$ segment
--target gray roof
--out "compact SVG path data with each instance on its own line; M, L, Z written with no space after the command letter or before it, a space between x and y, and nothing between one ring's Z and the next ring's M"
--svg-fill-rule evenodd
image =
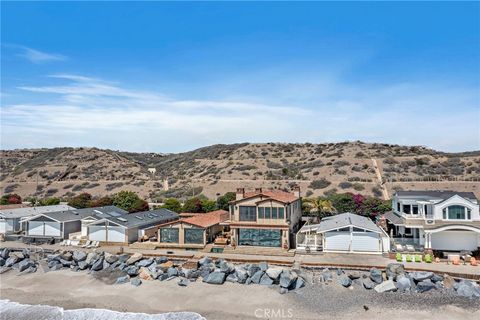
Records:
M153 210L141 212L127 214L122 216L126 221L121 221L114 218L110 220L116 223L124 226L128 228L136 227L143 228L172 221L179 219L179 215L176 213L167 209L156 209L158 210Z
M80 220L89 216L91 216L97 219L101 219L107 217L111 217L112 214L122 216L129 213L122 209L115 206L105 206L103 207L97 207L91 208L77 209L73 208L73 210L64 211L50 212L44 213L44 215L58 221L62 222L76 220Z
M398 215L394 212L392 211L388 211L390 212L386 212L384 215L385 218L395 225L403 225L404 223L404 222L403 218Z
M457 195L466 199L477 200L476 195L472 192L460 192L449 190L411 190L405 191L397 191L395 195L402 197L414 196L415 197L422 197L434 199L440 199L445 200L450 198L455 195Z
M103 207L99 207L80 209L76 209L68 211L54 212L45 213L44 215L55 220L62 222L77 220L81 220L90 216L98 220L105 219L127 228L139 227L139 228L151 226L175 220L179 218L178 214L167 209L162 209L133 213L129 213L126 211L115 206L107 206Z
M333 230L351 226L369 230L375 232L381 233L382 231L370 218L347 212L345 213L323 218L319 224L306 226L302 227L301 231L305 232L309 230L314 231L318 233L322 233L331 230Z
M6 218L21 218L33 216L44 213L61 211L65 211L74 209L76 209L72 207L67 205L53 205L49 206L42 206L30 207L11 209L4 209L0 210L0 216Z

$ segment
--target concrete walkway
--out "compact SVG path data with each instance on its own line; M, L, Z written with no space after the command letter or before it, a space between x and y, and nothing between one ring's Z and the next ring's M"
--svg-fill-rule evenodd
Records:
M181 260L196 260L206 256L219 259L221 258L229 261L241 263L256 263L264 261L274 264L289 266L298 265L302 267L334 267L348 269L370 269L371 267L384 268L390 263L396 261L379 255L355 254L328 253L309 255L296 254L294 257L280 256L242 254L210 253L198 251L191 251L179 249L157 249L153 250L116 246L103 246L97 249L116 254L121 252L128 253L132 253L139 252L146 256L167 256ZM480 280L480 266L476 267L468 265L448 265L444 262L438 263L428 263L404 262L405 268L410 271L431 271L439 273L447 273L453 276L460 277L465 277ZM79 247L67 247L56 244L54 245L43 245L40 247L47 251L62 250L77 250L92 251L95 249L86 249ZM9 242L0 242L0 248L8 247L21 249L36 247L20 242Z

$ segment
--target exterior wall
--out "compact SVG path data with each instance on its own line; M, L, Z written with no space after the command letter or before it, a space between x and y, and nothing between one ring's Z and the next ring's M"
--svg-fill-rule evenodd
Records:
M6 219L2 219L1 222L5 229L5 233L13 233L14 231L15 219L8 218Z
M235 222L231 226L234 238L237 244L239 243L239 229L249 229L251 224L254 228L273 229L282 229L282 235L281 240L282 242L282 247L286 246L290 248L295 246L295 233L299 230L302 215L301 198L289 204L285 204L274 200L270 200L266 197L258 196L246 199L239 199L237 193L237 202L230 206L230 212L231 222ZM276 208L284 208L284 215L283 219L260 219L258 213L258 208L263 208L267 207ZM253 206L257 208L256 213L257 221L240 221L240 206ZM262 202L257 205L257 202L265 199L269 201ZM243 223L243 226L236 226L235 223ZM284 229L288 226L288 230Z
M204 239L202 244L186 244L185 241L185 229L192 229L190 228L198 229L202 229L202 228L195 226L183 222L179 222L174 224L159 227L157 237L159 244L167 246L183 245L186 246L205 246L207 242L206 235L206 229L203 229L203 239ZM179 239L178 243L171 243L161 242L160 230L163 228L173 228L178 229Z
M75 233L81 231L81 221L77 220L78 221L72 221L63 223L63 238L68 240L70 233Z
M472 202L459 196L456 195L444 201L438 200L429 200L430 204L426 204L425 198L419 197L400 197L394 196L392 200L392 206L393 210L409 220L430 218L428 219L447 221L443 219L443 209L453 205L458 205L466 207L471 210L471 221L480 221L480 204ZM417 215L411 214L405 214L403 211L403 205L418 205L419 209L419 213ZM449 220L458 222L462 220ZM398 210L398 204L400 204L400 210Z
M434 220L443 220L443 209L450 206L454 205L458 205L466 207L471 210L471 221L480 221L480 215L479 208L480 206L462 198L463 197L455 196L437 205L433 206ZM448 220L458 222L462 220Z
M138 241L137 235L138 229L133 228L131 229L127 229L111 222L110 225L108 220L103 220L96 223L92 223L88 225L88 239L91 240L100 241L107 244L112 243L129 243L130 237L136 240L130 242ZM119 227L123 229L125 234L123 242L113 241L108 240L108 231L109 226L114 227L114 228Z
M132 243L138 241L138 228L130 228L126 230L126 242L128 243Z
M480 205L456 195L442 202L440 199L425 200L425 197L416 196L416 197L394 197L392 200L393 210L400 215L404 219L403 223L407 228L430 229L437 228L441 226L454 224L457 225L474 226L480 229ZM458 205L470 209L471 213L471 219L466 218L465 220L451 219L443 219L443 209L454 205ZM416 215L403 213L404 205L419 205L419 213ZM400 211L398 205L400 202Z
M37 218L26 222L26 235L29 236L35 237L58 238L63 238L63 224L55 221L44 216L41 216ZM35 224L35 232L32 234L30 233L31 227ZM39 231L40 226L41 224L41 228ZM55 233L53 235L52 231Z

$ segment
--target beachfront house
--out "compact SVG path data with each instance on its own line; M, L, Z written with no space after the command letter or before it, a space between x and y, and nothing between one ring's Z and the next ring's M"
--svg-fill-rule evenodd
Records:
M158 239L159 247L170 248L180 248L199 249L204 248L206 244L214 241L216 236L223 232L224 226L220 225L230 217L228 211L222 210L211 211L213 212L192 214L188 217L182 218L180 220L171 222L158 226Z
M302 227L297 234L297 250L308 252L318 251L329 252L356 253L361 253L382 254L390 251L390 238L387 233L373 222L370 218L351 213L343 213L337 215L323 218L319 224L307 224Z
M464 250L473 251L480 247L480 223L479 202L473 192L438 191L397 191L392 198L392 211L384 215L388 222L389 231L397 243L407 243L421 248L445 251L460 251Z
M25 207L17 208L3 207L0 211L0 233L5 234L22 233L20 232L25 231L25 220L31 217L35 216L39 214L58 211L66 211L74 209L73 207L66 205L53 205L49 206L45 206Z
M242 246L277 247L287 249L291 248L294 244L295 238L294 236L299 227L302 213L300 191L300 187L294 187L291 192L276 190L266 190L258 188L250 192L245 192L244 188L237 189L236 194L236 199L230 203L229 220L224 223L230 227L231 233L231 241L233 245Z
M57 240L75 237L81 240L85 240L98 241L102 243L114 243L123 244L137 241L145 235L145 230L153 227L158 224L173 220L178 219L178 215L171 211L164 209L134 213L130 214L126 211L114 206L99 207L42 213L27 219L26 237L38 239L47 238L52 238Z

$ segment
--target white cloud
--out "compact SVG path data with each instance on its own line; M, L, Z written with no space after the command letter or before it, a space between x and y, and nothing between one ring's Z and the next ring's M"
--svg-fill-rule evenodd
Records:
M24 46L14 46L19 48L22 52L17 55L20 56L32 62L37 64L54 61L62 61L67 60L67 57L63 55L59 54L50 53L44 52Z
M174 99L164 94L150 91L129 89L114 83L83 76L64 74L53 76L66 82L56 86L25 86L20 88L39 96L37 101L42 101L42 94L53 94L56 98L54 102L11 104L2 107L2 148L69 146L92 146L141 151L177 152L215 143L252 142L323 142L357 140L415 145L424 145L447 151L459 151L478 148L480 144L480 112L478 106L478 93L468 89L411 83L373 87L351 87L332 78L327 85L305 86L304 96L309 96L308 107L303 107L303 102L292 103L301 85L297 82L292 93L285 87L278 88L287 104L268 103L268 97L259 97L254 103L243 99Z

